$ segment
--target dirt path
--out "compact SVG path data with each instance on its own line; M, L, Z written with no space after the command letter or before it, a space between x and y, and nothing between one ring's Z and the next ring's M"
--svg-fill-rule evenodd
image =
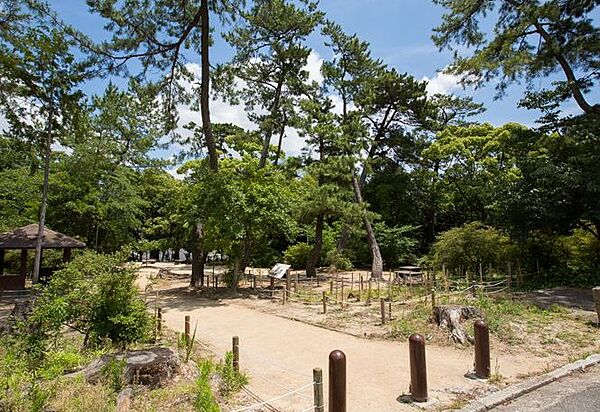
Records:
M184 315L191 315L192 327L198 322L197 339L208 344L218 353L222 354L231 348L231 337L236 334L240 339L242 368L248 371L251 380L249 388L264 399L270 399L306 385L312 381L312 369L317 366L323 369L325 382L328 382L327 371L327 358L332 349L341 349L346 353L348 364L348 411L393 411L414 410L411 406L397 402L398 396L408 391L409 376L408 347L405 343L379 341L362 339L245 308L233 298L223 301L210 300L172 290L162 294L160 299L166 325L173 330L182 331L184 327ZM472 351L428 346L427 354L430 397L448 401L452 392L468 390L483 384L465 378L464 374L472 368ZM506 377L514 377L519 374L538 371L544 367L544 361L531 357L526 359L509 356L499 356L500 373ZM285 411L308 411L312 403L312 388L309 386L297 394L274 402L272 406ZM327 388L325 384L325 399L327 399Z

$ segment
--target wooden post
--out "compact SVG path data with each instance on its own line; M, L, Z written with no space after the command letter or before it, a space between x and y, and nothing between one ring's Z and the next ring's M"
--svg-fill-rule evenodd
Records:
M511 261L507 262L507 286L508 294L511 294L512 290L512 280Z
M433 311L436 305L436 298L435 287L432 287L431 290L431 297L432 311Z
M286 272L286 287L285 291L286 297L286 301L289 299L290 295L291 277L291 272L289 268Z
M390 300L388 303L388 308L389 310L388 309L389 320L392 321L392 303Z
M191 338L190 335L190 317L189 315L185 315L184 322L185 327L184 331L185 335L186 343L189 344Z
M232 339L232 344L233 362L233 366L235 371L239 373L240 369L239 365L240 361L239 352L239 337L235 335Z
M331 279L330 282L330 295L333 295L333 279Z
M328 412L346 412L346 356L341 350L333 350L329 356L329 403Z
M480 281L480 284L483 284L483 269L482 262L479 262Z
M385 310L385 302L384 298L380 298L380 302L381 320L381 324L384 325L385 325L386 321Z
M372 286L372 282L370 278L368 281L368 286L367 303L370 304L371 302L371 298Z
M363 277L361 274L360 277L360 284L359 291L362 295L362 293L364 289L363 281Z
M598 318L598 322L600 325L600 287L594 287L592 290L595 303L596 310Z
M327 312L327 307L326 303L327 301L326 292L324 291L322 291L322 298L323 314L326 314Z
M161 331L162 327L162 308L159 307L157 310L157 334L160 336Z
M274 277L271 276L270 279L270 289L273 290L274 290Z
M63 251L63 260L62 258L63 263L67 263L70 262L71 258L71 248L64 248Z
M341 286L341 307L344 308L344 280L342 277Z
M449 282L448 275L445 264L443 264L442 267L443 272L444 280L445 293L448 294L449 292Z
M294 283L294 292L297 293L298 293L299 280L298 271L295 272Z
M314 393L314 412L324 412L324 406L323 385L323 381L322 370L319 368L314 368L313 371Z
M354 279L354 274L355 273L351 272L351 292L353 291Z
M23 276L25 276L27 271L27 265L28 251L27 249L23 249L21 250L20 269L20 274Z

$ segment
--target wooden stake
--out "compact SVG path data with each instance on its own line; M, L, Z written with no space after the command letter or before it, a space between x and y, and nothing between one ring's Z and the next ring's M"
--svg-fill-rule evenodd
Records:
M326 303L327 301L326 292L324 291L322 291L322 298L323 314L326 314L327 312L327 307Z
M313 371L314 393L314 412L324 412L324 406L323 385L323 381L322 370L319 368L315 368Z
M385 310L385 303L384 298L380 298L380 302L381 320L381 324L384 325L385 325L386 321Z

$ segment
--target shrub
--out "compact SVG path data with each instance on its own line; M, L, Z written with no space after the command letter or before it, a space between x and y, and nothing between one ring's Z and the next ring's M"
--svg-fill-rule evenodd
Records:
M312 246L305 242L302 242L289 246L284 253L284 261L292 266L293 269L305 269L306 267L309 256L312 250Z
M124 263L127 253L108 255L86 252L76 258L65 268L54 273L48 286L43 288L34 308L34 313L31 320L45 336L58 334L64 324L84 334L84 346L98 345L107 340L114 345L123 346L144 340L151 336L152 322L135 284L136 274L135 268L129 266Z
M330 266L334 267L339 270L344 271L352 269L352 264L351 260L342 253L335 248L333 248L326 253L325 263Z
M233 352L226 352L224 362L219 365L217 371L221 379L221 384L220 391L223 396L227 396L240 390L242 386L248 383L248 379L245 374L235 371L233 363Z
M194 400L194 407L197 412L220 412L220 408L216 402L211 388L210 381L213 370L213 366L210 361L206 360L200 366L199 376L196 381L196 396Z

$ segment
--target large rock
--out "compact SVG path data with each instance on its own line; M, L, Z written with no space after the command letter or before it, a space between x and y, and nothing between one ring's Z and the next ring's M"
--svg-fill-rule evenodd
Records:
M104 368L113 360L121 361L125 359L125 364L123 372L123 385L142 385L154 388L162 386L176 375L180 368L180 361L178 355L170 349L158 347L142 350L128 351L120 353L104 355L100 358L93 361L82 371L85 377L87 382L95 384L102 378Z
M468 342L473 342L473 337L468 335L461 324L466 320L474 318L482 318L483 314L480 309L472 306L446 305L434 306L434 319L437 325L450 329L450 338L456 342L459 342L464 345Z

